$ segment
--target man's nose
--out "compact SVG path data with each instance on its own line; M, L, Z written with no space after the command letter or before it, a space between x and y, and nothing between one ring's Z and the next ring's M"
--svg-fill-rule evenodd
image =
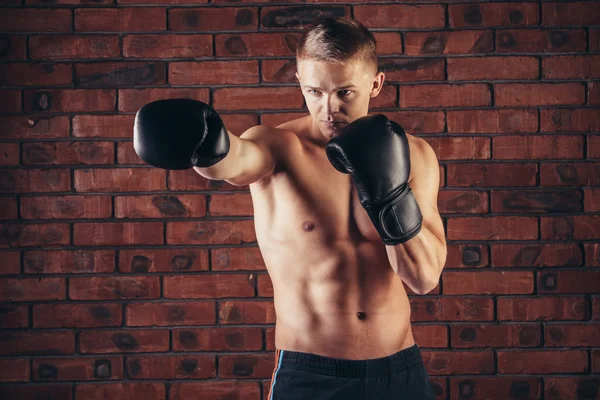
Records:
M324 100L325 104L324 105L327 115L332 115L338 112L339 112L339 102L336 96L328 95L329 96L324 96Z

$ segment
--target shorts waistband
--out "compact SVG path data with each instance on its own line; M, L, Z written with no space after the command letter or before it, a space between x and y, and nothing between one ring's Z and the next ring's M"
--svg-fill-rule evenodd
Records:
M357 360L337 359L315 354L283 350L277 350L276 355L277 369L282 368L289 368L317 374L349 378L363 378L379 376L403 371L423 362L420 350L417 343L396 353L389 356L380 358L363 360Z

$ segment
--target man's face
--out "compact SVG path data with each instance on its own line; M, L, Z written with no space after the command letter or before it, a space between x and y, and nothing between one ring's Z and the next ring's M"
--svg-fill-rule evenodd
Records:
M383 73L376 73L364 62L358 59L353 59L343 63L338 63L303 59L298 62L298 71L296 75L300 83L305 100L310 113L322 134L329 139L334 136L346 125L358 118L367 115L370 99L376 96L381 89L384 78Z

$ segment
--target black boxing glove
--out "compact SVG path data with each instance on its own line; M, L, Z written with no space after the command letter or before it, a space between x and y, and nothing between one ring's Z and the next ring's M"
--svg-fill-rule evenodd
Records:
M358 119L345 127L326 144L326 154L332 165L340 172L350 174L358 192L359 199L386 245L393 245L406 242L420 232L422 225L422 214L407 182L410 175L410 165L409 144L402 126L379 114L366 116Z
M229 151L230 143L228 134L220 117L210 106L202 102L191 99L166 99L151 102L143 106L136 114L134 126L134 148L139 157L147 163L156 167L166 169L181 170L195 167L208 167L215 164L226 156Z

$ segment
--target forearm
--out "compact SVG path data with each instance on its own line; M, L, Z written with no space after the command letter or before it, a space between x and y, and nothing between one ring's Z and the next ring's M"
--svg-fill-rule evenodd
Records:
M209 167L194 167L194 170L199 174L205 178L215 180L225 180L233 175L239 161L239 155L241 148L241 143L242 139L228 131L227 132L229 137L230 145L229 151L225 157L215 164Z
M389 261L395 273L417 294L425 294L431 291L437 284L446 259L446 246L424 225L420 232L411 239L403 243L392 246L386 246Z

